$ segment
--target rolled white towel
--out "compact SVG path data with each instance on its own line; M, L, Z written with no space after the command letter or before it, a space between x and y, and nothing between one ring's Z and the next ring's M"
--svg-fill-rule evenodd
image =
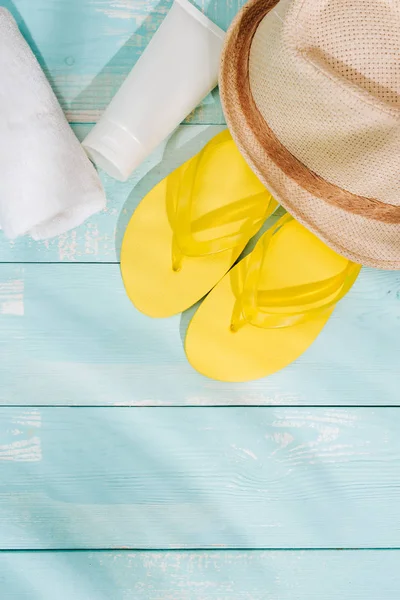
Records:
M0 8L0 225L7 237L12 239L27 233L37 240L53 237L79 225L91 215L105 208L106 202L105 195L98 175L71 129L52 89L32 52L20 33L16 23L10 13L5 8Z

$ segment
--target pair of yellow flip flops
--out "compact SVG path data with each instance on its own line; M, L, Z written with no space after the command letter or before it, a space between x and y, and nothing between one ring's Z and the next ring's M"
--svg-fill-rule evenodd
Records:
M208 294L191 321L186 335L185 348L189 362L201 373L217 380L237 382L260 378L273 373L297 359L312 343L324 326L338 301L346 294L356 279L361 267L335 253L289 215L283 217L261 237L253 251L232 268L247 244L277 207L277 203L249 168L226 129L211 140L199 154L184 164L156 186L141 202L129 223L122 246L121 269L127 293L134 304L140 311L152 317L168 317L184 311Z

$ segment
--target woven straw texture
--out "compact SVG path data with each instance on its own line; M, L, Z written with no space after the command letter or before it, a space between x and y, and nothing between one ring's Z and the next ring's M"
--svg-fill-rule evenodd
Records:
M316 11L311 4L306 4L300 14L302 20L297 22L298 45L310 54L317 49L321 58L340 76L383 102L400 108L399 29L393 26L400 19L400 3L396 0L340 0L325 0Z
M400 105L399 101L400 66L396 49L400 47L400 22L399 3L388 0L307 0L252 0L238 15L228 34L223 57L220 82L223 102L228 124L236 141L250 164L264 183L285 207L336 251L359 263L385 269L400 269ZM243 91L247 84L249 88L248 98Z

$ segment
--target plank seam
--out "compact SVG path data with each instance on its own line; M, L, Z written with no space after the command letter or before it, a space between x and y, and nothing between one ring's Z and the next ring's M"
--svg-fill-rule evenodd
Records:
M192 404L171 404L167 405L147 404L145 405L141 404L137 405L133 404L126 405L102 404L96 405L84 404L80 405L68 404L0 404L0 409L8 408L7 409L45 408L66 409L64 408L83 409L129 409L133 408L138 409L169 409L173 408L186 409L208 409L217 408L236 409L240 408L247 409L334 409L395 409L400 408L400 404L394 405L374 405L370 404L364 405L349 405L337 404L333 405L301 404L272 404L268 405L252 404L210 404L206 405Z
M233 552L250 552L254 553L261 552L277 552L281 553L292 552L324 552L328 553L347 552L396 552L400 551L400 547L364 547L332 548L324 547L306 548L302 547L296 548L259 547L253 548L242 547L238 548L218 548L206 547L198 548L194 547L182 548L129 548L125 547L84 548L66 548L38 549L32 548L10 549L0 549L0 555L6 553L99 553L105 552L148 553L164 552L173 553L201 553L208 552L212 553Z

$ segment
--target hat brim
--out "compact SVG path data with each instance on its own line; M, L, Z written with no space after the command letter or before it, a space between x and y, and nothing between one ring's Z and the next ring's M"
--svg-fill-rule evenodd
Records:
M278 4L278 0L250 0L237 15L227 34L222 56L220 76L220 87L222 104L229 129L239 149L250 166L264 184L280 203L301 223L313 232L329 246L340 254L357 263L381 269L394 270L400 269L400 225L396 223L387 223L350 212L330 202L325 198L311 193L284 170L261 142L256 127L246 115L249 106L244 107L242 98L243 82L248 79L249 60L252 40L259 24L274 6Z

